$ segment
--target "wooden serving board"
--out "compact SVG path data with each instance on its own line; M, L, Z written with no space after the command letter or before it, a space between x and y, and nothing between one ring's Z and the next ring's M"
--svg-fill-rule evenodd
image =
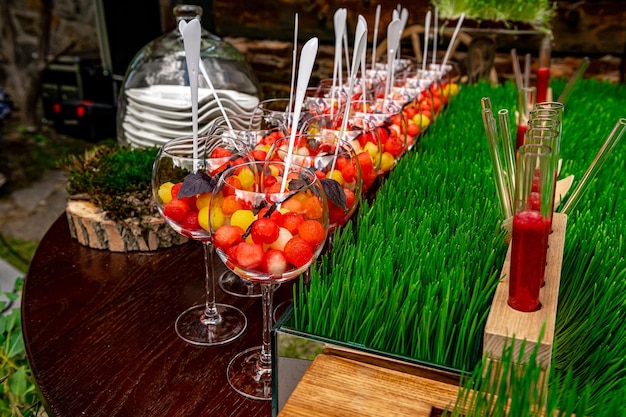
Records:
M320 354L315 358L292 394L278 415L280 417L301 417L354 416L365 417L396 416L429 417L454 404L458 394L458 383L418 375L381 364L376 364L327 352Z

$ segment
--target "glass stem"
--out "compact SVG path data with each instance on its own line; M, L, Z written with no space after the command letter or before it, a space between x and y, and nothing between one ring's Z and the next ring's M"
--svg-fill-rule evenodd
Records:
M215 294L215 280L213 256L214 253L213 244L209 241L202 242L204 251L205 273L205 291L206 295L205 306L205 311L201 319L202 322L207 325L215 325L220 323L222 319L217 309Z
M262 372L271 372L271 328L273 324L272 316L273 308L274 284L261 284L261 289L263 309L263 328L261 352L258 366L261 373Z

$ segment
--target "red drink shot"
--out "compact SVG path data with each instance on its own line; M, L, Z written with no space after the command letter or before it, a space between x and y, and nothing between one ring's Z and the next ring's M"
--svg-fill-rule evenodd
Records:
M513 222L513 234L512 239L510 272L509 277L509 291L508 304L517 311L530 312L538 310L540 306L539 296L542 279L545 269L545 262L546 226L543 217L539 211L524 210L514 215Z
M525 143L525 134L529 127L528 125L518 124L517 128L516 145L516 149L517 149Z
M541 103L547 101L547 93L549 85L550 73L550 67L541 67L537 69L536 80L536 103Z

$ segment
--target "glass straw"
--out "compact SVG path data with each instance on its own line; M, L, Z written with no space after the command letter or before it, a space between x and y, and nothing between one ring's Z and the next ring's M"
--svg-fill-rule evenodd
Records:
M502 109L498 112L501 136L501 146L503 151L504 165L506 168L506 183L511 203L512 204L515 193L515 145L512 141L509 120L509 111L506 109Z
M562 92L557 101L564 104L569 98L573 90L580 80L588 67L590 63L590 59L587 57L585 57Z
M483 121L489 148L493 171L493 175L502 214L506 220L512 216L512 207L510 197L504 181L498 148L498 134L496 129L496 125L491 108L490 100L487 98L482 98L483 111L482 111Z
M608 158L612 151L620 140L626 130L626 118L621 118L617 123L605 141L601 148L576 187L560 212L567 215L572 212L580 201L582 196L585 192L589 184L595 177Z

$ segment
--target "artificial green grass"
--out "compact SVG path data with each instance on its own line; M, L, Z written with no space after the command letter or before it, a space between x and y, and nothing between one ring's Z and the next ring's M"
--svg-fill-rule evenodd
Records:
M332 252L322 257L318 266L313 268L311 286L295 301L293 326L297 330L387 353L469 372L481 364L482 332L507 248L499 227L501 220L491 170L485 133L480 114L480 98L489 96L494 111L505 108L514 113L517 101L515 87L511 84L494 88L484 82L464 88L411 153L405 155L380 189L371 205L363 204L353 222L338 232ZM583 410L586 415L605 415L606 405L626 397L626 342L624 320L624 297L626 269L623 234L626 224L626 192L622 179L626 157L626 146L622 143L615 150L568 219L553 358L555 369L550 378L552 404L565 410ZM574 173L577 184L626 107L626 87L586 79L576 89L566 105L561 151L563 162L561 178ZM565 83L554 81L552 87L557 98Z

